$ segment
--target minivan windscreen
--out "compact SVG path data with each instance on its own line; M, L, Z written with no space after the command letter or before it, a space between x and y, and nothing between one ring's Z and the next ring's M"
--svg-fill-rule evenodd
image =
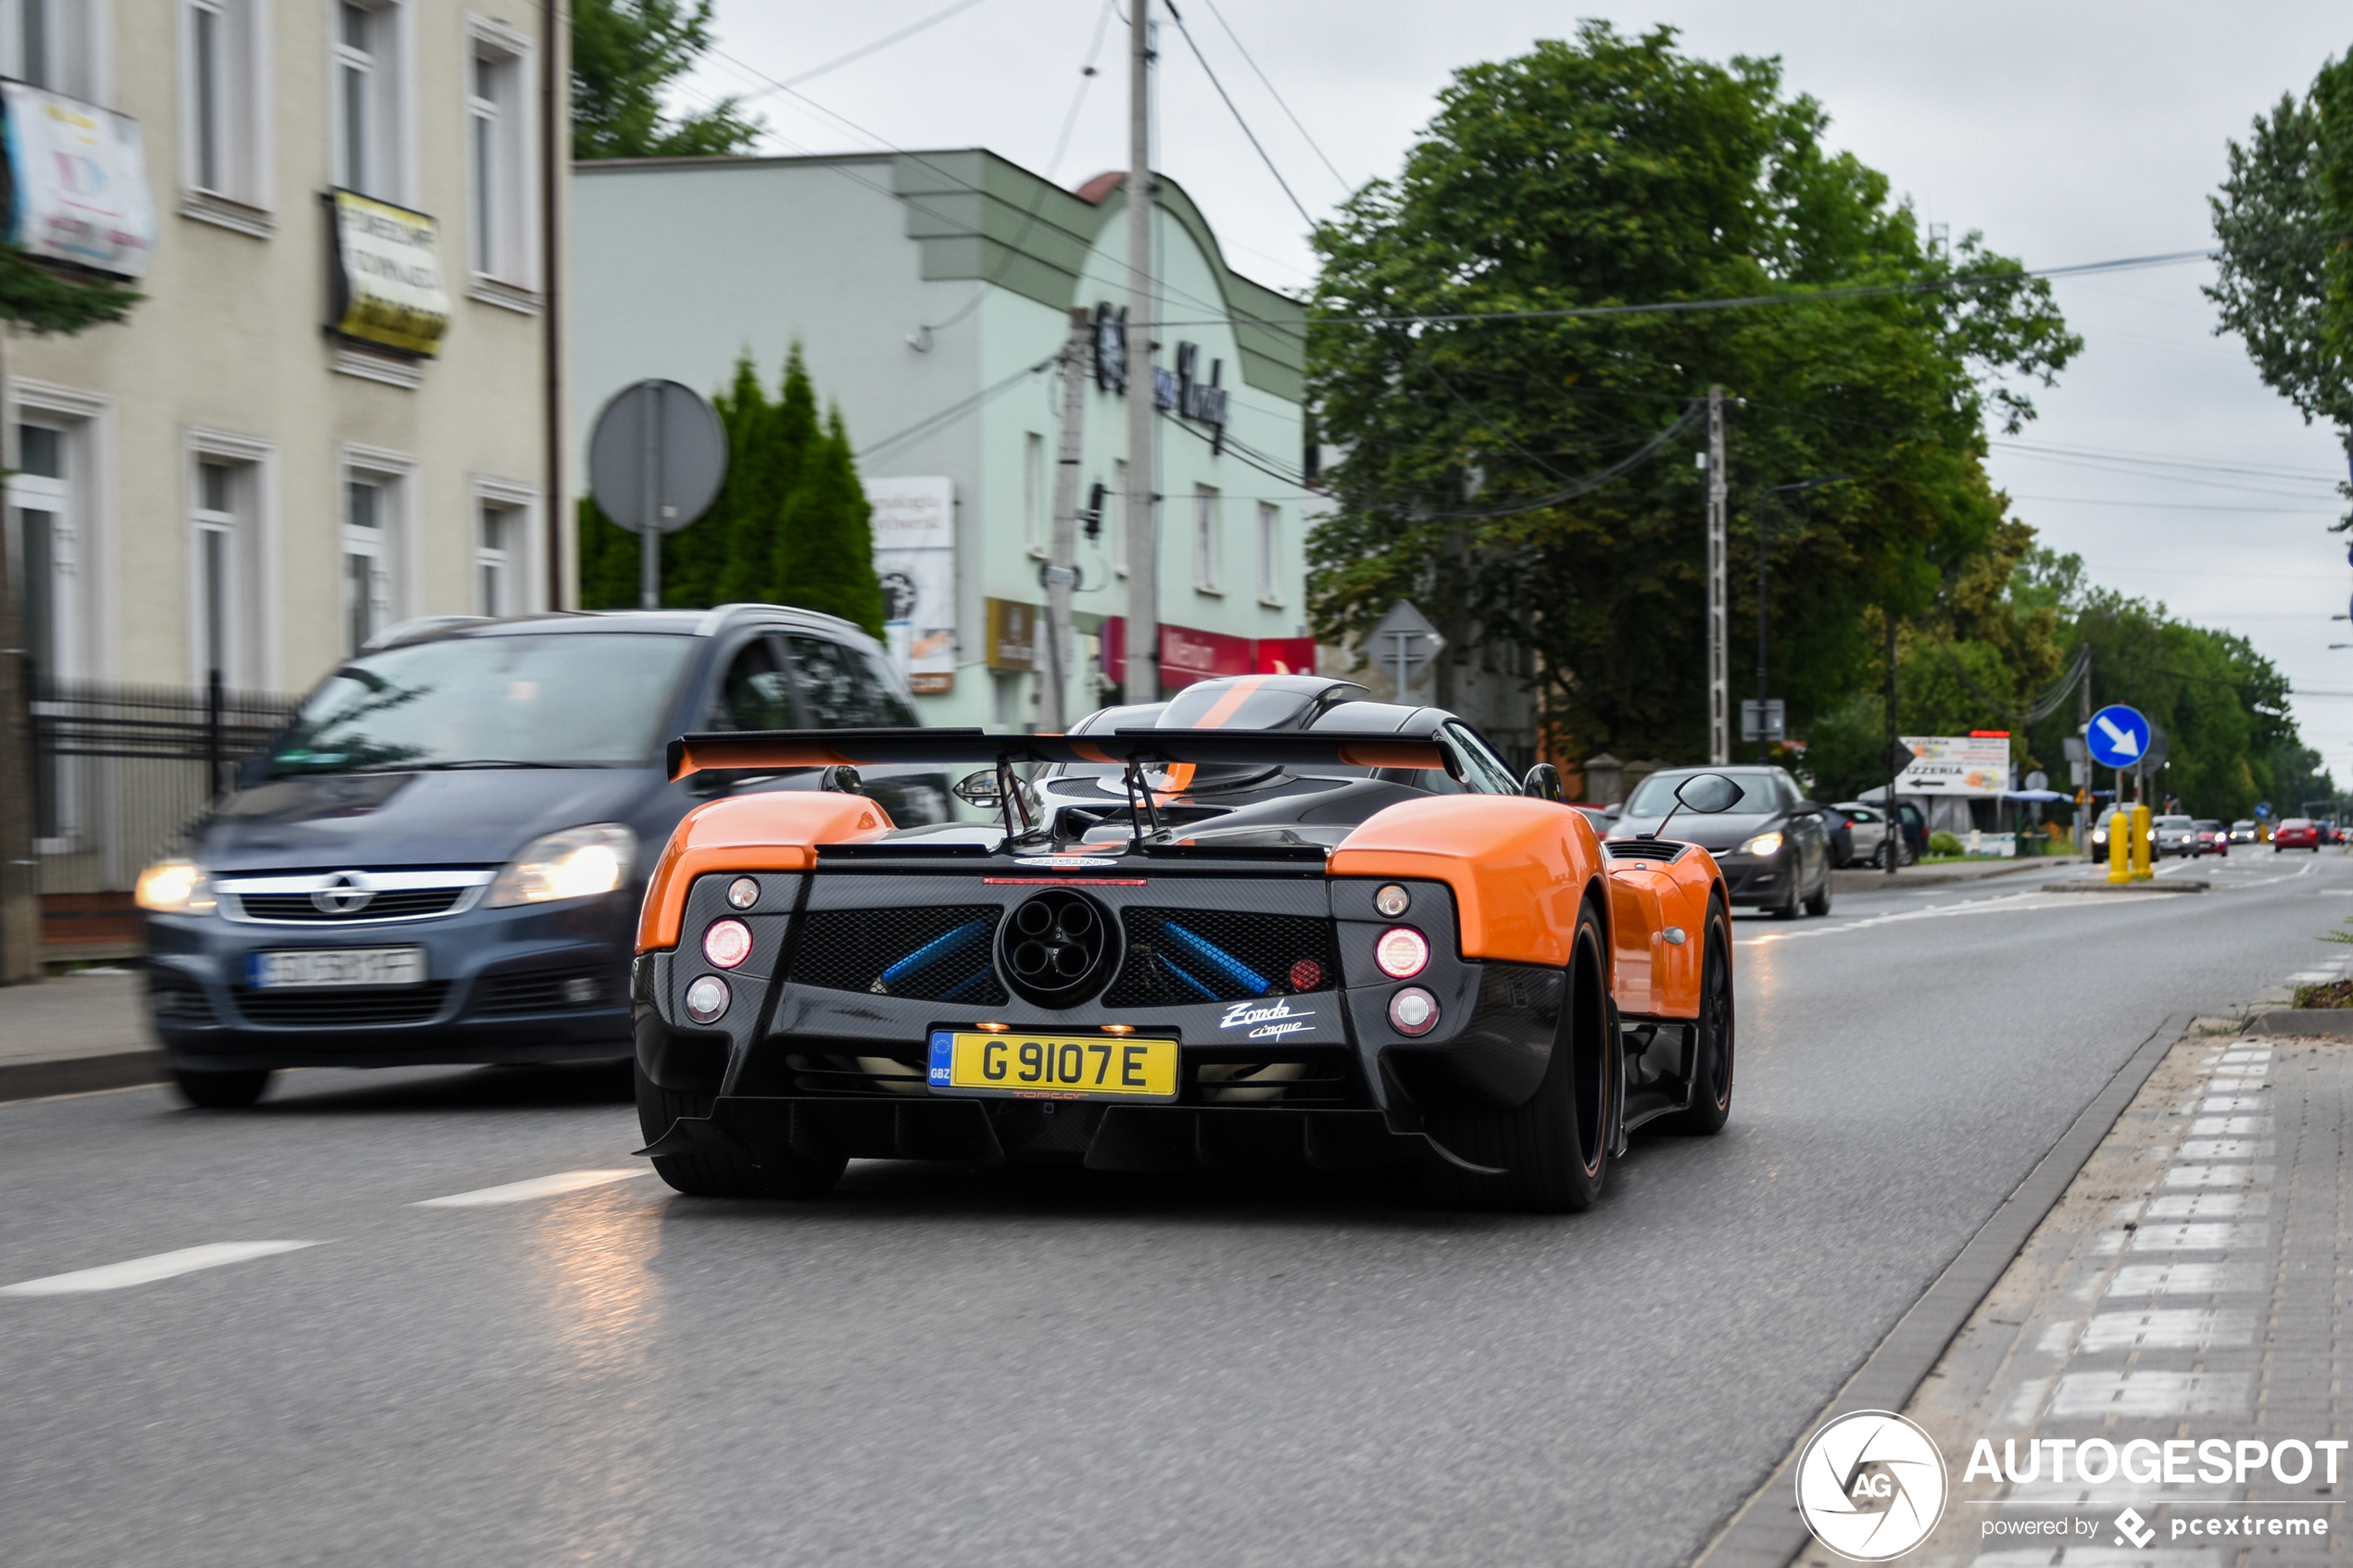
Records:
M353 658L315 693L271 756L276 774L431 768L647 765L662 737L657 734L697 641L684 635L572 633L444 638Z

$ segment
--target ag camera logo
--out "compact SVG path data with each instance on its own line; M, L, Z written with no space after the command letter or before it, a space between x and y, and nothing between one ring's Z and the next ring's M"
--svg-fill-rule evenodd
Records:
M1802 1452L1796 1469L1795 1491L1799 1512L1815 1536L1834 1553L1853 1561L1875 1563L1897 1558L1921 1544L1939 1523L1947 1497L1947 1474L1940 1450L1922 1428L1893 1411L1862 1411L1837 1417L1817 1431Z

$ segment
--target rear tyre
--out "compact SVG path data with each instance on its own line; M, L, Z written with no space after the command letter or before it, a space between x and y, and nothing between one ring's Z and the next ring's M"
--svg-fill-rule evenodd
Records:
M1590 905L1580 911L1567 974L1562 1014L1544 1077L1529 1101L1510 1109L1473 1106L1434 1110L1426 1119L1431 1135L1464 1160L1502 1169L1495 1176L1469 1173L1432 1156L1426 1169L1432 1198L1452 1208L1552 1213L1583 1210L1603 1192L1622 1101L1622 1065L1607 986L1601 923Z
M1700 1006L1689 1108L1661 1121L1670 1132L1708 1136L1720 1131L1728 1121L1733 1084L1735 1025L1729 925L1721 904L1711 899L1704 950Z
M273 1073L272 1070L230 1071L206 1071L174 1068L171 1074L179 1093L192 1106L208 1109L239 1109L252 1107L261 1098Z
M693 1153L652 1156L655 1172L673 1189L694 1196L753 1198L810 1198L823 1196L837 1183L846 1165L846 1159L814 1160L780 1147L758 1164L728 1149L704 1149ZM652 1082L641 1065L633 1065L641 1133L648 1145L665 1135L678 1117L709 1115L710 1098L667 1091Z

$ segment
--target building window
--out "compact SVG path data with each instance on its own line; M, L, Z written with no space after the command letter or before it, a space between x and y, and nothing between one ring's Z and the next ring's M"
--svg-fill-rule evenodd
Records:
M392 623L396 595L402 483L396 475L355 470L346 473L342 546L341 597L346 652L356 651Z
M1129 572L1128 540L1128 464L1124 458L1114 461L1112 495L1109 501L1113 567L1117 574L1124 576Z
M235 590L238 536L237 474L229 463L214 459L200 459L197 464L196 495L194 515L195 540L195 584L196 647L199 674L219 673L225 682L233 678L236 667L234 638L238 596Z
M1027 553L1035 558L1046 555L1046 516L1045 441L1041 434L1030 432L1025 438L1023 476L1024 537Z
M363 4L357 0L334 0L333 91L334 183L346 189L396 204L405 202L405 85L401 53L403 15L397 4Z
M472 269L477 277L528 289L535 281L535 200L532 168L529 57L526 42L474 19L467 108L467 155L470 194L468 229Z
M1257 508L1257 569L1259 599L1262 604L1275 606L1282 603L1280 511L1276 505L1262 502Z
M494 617L514 614L520 608L514 598L513 565L522 547L521 508L486 499L479 505L475 555L476 614Z
M1221 532L1220 492L1213 486L1196 485L1194 500L1194 554L1196 588L1199 592L1215 594L1221 592Z
M182 204L191 216L236 218L237 214L207 210L201 198L208 197L258 209L270 206L262 153L266 117L263 72L259 69L259 0L183 0L182 103L182 184L196 202Z
M33 86L93 103L102 101L97 11L104 0L6 0L0 4L0 25L6 44L0 47L0 69Z
M24 421L18 426L19 467L8 482L15 581L20 586L23 644L38 680L74 673L77 596L73 591L76 561L72 483L68 465L71 443L65 428Z

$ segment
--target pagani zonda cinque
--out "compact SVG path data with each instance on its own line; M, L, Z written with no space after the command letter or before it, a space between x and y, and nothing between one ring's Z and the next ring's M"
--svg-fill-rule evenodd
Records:
M1105 709L1062 735L990 735L968 729L694 734L671 744L672 773L830 768L825 789L738 794L704 804L682 821L653 872L642 913L632 985L643 1150L674 1188L743 1198L822 1195L852 1158L1070 1161L1117 1172L1288 1163L1350 1170L1418 1159L1445 1200L1474 1207L1562 1211L1592 1203L1631 1128L1661 1117L1696 1134L1720 1129L1730 1110L1734 1054L1732 956L1724 879L1705 850L1663 838L1601 842L1541 765L1521 784L1464 723L1441 710L1358 701L1362 687L1309 676L1251 676L1199 683L1164 704ZM900 828L857 787L856 767L921 762L982 765L957 790L999 821ZM1711 809L1705 780L1692 780L1689 809Z

